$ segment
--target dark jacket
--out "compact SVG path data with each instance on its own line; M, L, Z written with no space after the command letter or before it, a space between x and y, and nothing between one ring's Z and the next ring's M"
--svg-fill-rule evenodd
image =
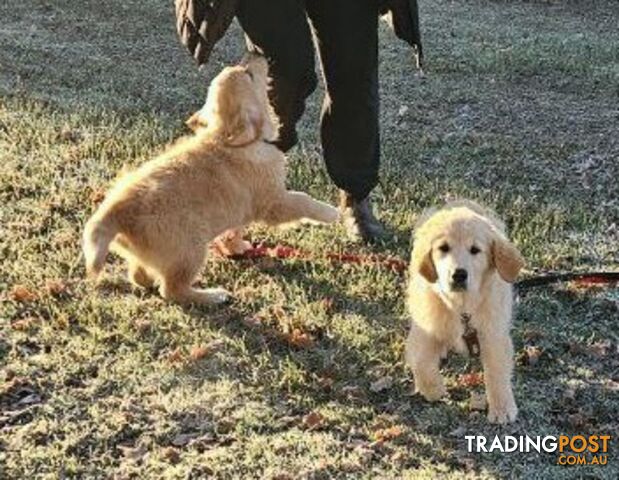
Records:
M201 65L207 62L213 48L225 33L234 19L239 0L175 0L177 30L182 43L186 46L198 64ZM389 15L389 19L396 35L416 49L419 64L421 65L423 56L420 31L417 0L379 0L379 14L384 15Z

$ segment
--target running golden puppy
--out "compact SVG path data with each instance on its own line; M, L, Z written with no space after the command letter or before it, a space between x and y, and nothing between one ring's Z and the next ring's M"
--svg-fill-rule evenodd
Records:
M467 343L479 348L484 371L489 422L503 423L515 420L517 411L511 384L514 356L510 332L512 312L512 285L524 264L523 259L516 247L506 239L504 225L491 214L472 202L451 203L441 210L426 216L417 228L411 262L408 305L412 320L406 347L406 359L413 372L416 388L427 400L436 401L446 393L439 367L440 359L452 349L462 353L470 349ZM465 331L474 336L465 338Z
M276 137L276 121L268 101L268 70L266 60L255 56L241 65L225 68L212 82L204 107L187 121L195 132L194 136L181 140L167 152L120 179L107 195L104 201L86 225L83 244L87 270L90 276L95 276L102 270L109 248L127 260L130 281L145 288L158 283L160 294L166 299L182 303L220 303L229 299L229 293L220 288L198 289L191 286L204 264L207 243L229 229L228 242L242 242L241 236L233 234L235 230L251 222L262 222L272 225L306 219L324 223L335 222L339 217L338 210L301 192L287 191L285 187L285 156L271 143Z

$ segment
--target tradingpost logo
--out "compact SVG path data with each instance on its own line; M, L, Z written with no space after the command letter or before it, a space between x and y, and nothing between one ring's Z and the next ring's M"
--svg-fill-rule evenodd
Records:
M514 436L506 435L501 437L497 435L491 440L484 436L478 435L466 435L467 448L469 453L484 453L497 452L510 453L517 452L521 453L542 452L557 454L556 461L558 465L572 466L577 465L606 465L608 461L608 452L611 435L592 435L586 436L582 435L536 436Z

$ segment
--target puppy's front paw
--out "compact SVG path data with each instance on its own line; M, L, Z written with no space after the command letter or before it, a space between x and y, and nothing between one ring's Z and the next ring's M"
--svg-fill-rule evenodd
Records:
M318 202L318 208L313 212L311 216L305 217L302 219L302 223L306 224L315 225L327 224L334 223L340 220L340 211L336 208L326 203L322 202Z
M325 210L325 223L334 223L339 221L341 217L340 211L336 208L329 205L325 205L326 209Z
M513 401L509 402L509 401L501 405L489 405L488 414L487 418L490 423L503 424L511 422L515 420L518 414L518 410L516 405Z

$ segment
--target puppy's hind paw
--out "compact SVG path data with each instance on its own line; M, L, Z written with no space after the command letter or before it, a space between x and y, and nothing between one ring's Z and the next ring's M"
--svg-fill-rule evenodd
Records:
M219 305L227 303L232 300L232 294L226 290L221 288L209 288L207 289L194 289L189 299L189 302L204 305Z
M211 288L209 289L204 289L203 292L208 303L215 304L220 304L227 303L232 300L232 294L226 290L222 288Z

